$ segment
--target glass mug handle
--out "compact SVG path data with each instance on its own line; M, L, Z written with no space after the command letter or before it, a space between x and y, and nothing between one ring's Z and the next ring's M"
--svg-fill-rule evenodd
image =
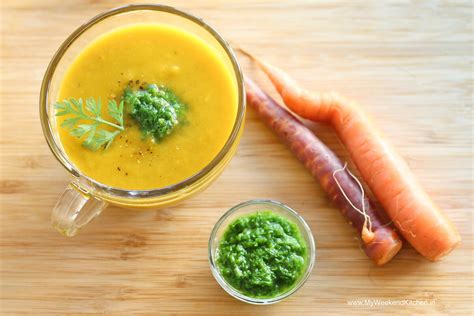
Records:
M77 183L71 182L67 187L59 199L53 210L51 219L53 227L54 227L62 234L68 237L76 235L79 229L89 223L93 219L98 216L107 205L107 203L101 200L96 198L83 190Z

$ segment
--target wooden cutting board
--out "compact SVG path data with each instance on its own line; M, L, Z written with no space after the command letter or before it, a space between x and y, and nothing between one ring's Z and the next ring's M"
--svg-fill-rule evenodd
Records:
M354 231L330 204L318 185L298 162L249 109L244 134L236 156L218 180L203 193L176 207L162 210L137 212L110 207L78 236L70 239L61 236L50 227L50 213L59 195L68 182L68 176L51 154L43 138L38 117L38 98L41 80L50 58L66 36L92 16L118 5L117 1L15 1L1 1L0 128L1 174L0 178L1 314L124 314L225 315L406 314L448 314L467 315L473 312L473 266L472 107L473 63L472 5L470 1L379 2L375 1L282 2L244 1L229 3L222 1L178 1L171 4L202 17L217 28L227 39L284 68L309 89L333 89L359 101L372 116L409 164L423 185L459 228L463 244L442 262L428 263L407 244L391 263L381 268L375 267L361 251ZM241 303L225 293L211 276L207 259L207 242L214 223L231 206L251 198L270 198L286 203L306 218L314 233L318 249L316 266L309 281L296 295L274 306L254 306ZM324 126L315 126L315 132L345 160L348 156L333 133ZM269 90L268 81L241 55L244 71ZM427 301L425 305L415 305L415 300Z

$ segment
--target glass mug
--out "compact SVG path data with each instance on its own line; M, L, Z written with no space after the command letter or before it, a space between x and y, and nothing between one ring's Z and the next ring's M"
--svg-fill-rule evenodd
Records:
M45 74L42 84L40 96L40 117L44 135L49 146L54 155L72 177L72 180L59 199L52 213L52 225L65 236L74 236L80 228L88 223L99 214L109 204L127 208L138 209L152 208L156 209L173 205L203 190L219 175L235 153L243 128L246 104L241 69L231 48L213 28L200 19L169 6L157 5L131 5L110 10L97 16L73 32L60 47L52 59ZM175 26L194 34L213 47L221 56L231 73L238 92L238 110L232 131L224 146L214 159L204 168L192 176L176 184L151 190L126 190L110 187L98 182L82 173L70 162L62 147L57 132L53 105L57 100L60 84L70 64L81 50L97 37L117 27L143 22L153 22Z

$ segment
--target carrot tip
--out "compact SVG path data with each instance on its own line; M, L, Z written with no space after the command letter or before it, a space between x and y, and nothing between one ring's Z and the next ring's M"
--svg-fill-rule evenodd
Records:
M395 244L389 251L385 253L385 255L376 261L376 265L381 266L385 264L391 260L401 249L402 245L402 244L401 240L400 242L396 243Z

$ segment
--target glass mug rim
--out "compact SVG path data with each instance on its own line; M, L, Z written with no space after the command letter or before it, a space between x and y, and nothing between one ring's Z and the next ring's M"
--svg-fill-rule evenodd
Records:
M238 137L243 126L246 106L242 71L234 52L230 46L219 34L214 28L202 20L193 15L170 6L158 4L137 4L117 7L99 14L80 26L70 35L66 39L57 50L48 66L43 79L41 87L39 106L40 108L40 119L44 136L50 149L55 157L68 172L74 177L86 179L89 184L95 189L103 190L114 196L133 199L162 196L174 192L178 191L195 183L212 171L226 156L233 146ZM155 11L167 13L181 17L193 22L205 30L216 39L226 53L232 65L233 71L236 78L238 93L238 107L236 117L232 131L225 144L216 156L201 170L189 177L177 183L165 187L147 190L130 190L112 187L95 180L83 173L71 163L66 155L57 143L53 135L53 130L50 123L47 103L51 81L57 66L68 49L81 35L95 25L108 18L121 14L136 11Z

